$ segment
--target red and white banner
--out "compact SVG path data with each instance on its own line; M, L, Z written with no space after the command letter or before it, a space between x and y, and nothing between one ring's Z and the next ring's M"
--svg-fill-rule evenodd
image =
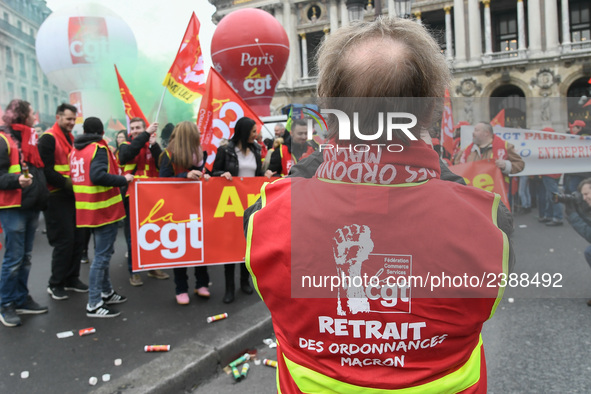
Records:
M564 173L589 172L591 155L591 136L585 136L551 132L544 132L535 130L494 127L494 133L501 138L514 146L516 151L526 163L523 171L512 176L538 175ZM461 126L461 144L463 149L471 143L474 126Z
M201 146L208 152L206 166L211 171L220 141L224 138L229 140L234 135L234 127L238 119L246 116L254 120L257 125L257 133L260 133L263 124L255 113L229 85L223 77L216 71L212 68L209 73L207 81L207 87L202 99L197 122L198 127L201 133Z
M454 131L453 113L452 111L450 94L448 89L446 89L444 99L444 107L442 116L440 137L441 139L441 144L446 151L451 155L453 153L454 147L453 135Z
M136 180L130 186L130 210L133 262L133 271L243 262L246 244L243 229L243 211L258 199L261 187L268 179L263 177L247 178L234 177L232 181L221 178L213 178L205 182L199 182L165 178L146 180Z
M104 59L108 52L108 34L107 23L104 17L85 16L69 17L68 30L68 36L70 53L72 64L82 64L95 63L102 59Z
M69 94L69 101L71 105L75 106L77 110L76 117L76 124L82 124L84 120L82 101L82 95L80 91L74 91Z
M188 103L192 103L197 98L203 94L205 90L206 75L205 75L203 55L199 39L199 34L200 24L194 12L193 12L184 36L175 59L163 83L168 89L172 95Z
M506 184L502 173L492 160L482 160L474 162L450 166L450 170L456 174L463 177L467 185L473 186L487 191L499 194L506 207L510 207L507 196Z
M129 130L130 119L137 117L142 118L147 126L149 124L141 109L134 98L118 71L118 70L115 64L115 69L119 86L120 92L124 107L127 123L127 129Z

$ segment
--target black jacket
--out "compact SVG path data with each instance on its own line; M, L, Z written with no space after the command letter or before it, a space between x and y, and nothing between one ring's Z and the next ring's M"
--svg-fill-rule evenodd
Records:
M47 201L49 197L49 191L47 188L47 184L43 169L38 168L27 162L29 172L33 177L33 181L31 185L22 190L21 209L44 210L47 206ZM19 181L20 174L13 174L7 172L10 166L10 159L8 153L8 148L4 139L0 137L0 190L4 190L17 189L21 188ZM21 133L12 129L12 128L6 125L3 129L4 132L11 135L16 142L20 151L21 141Z
M121 175L110 174L108 170L109 161L107 148L97 150L96 154L91 163L90 168L90 180L94 185L103 186L122 187L127 185L127 181L125 177ZM83 134L75 138L74 147L75 149L80 150L92 143L97 142L103 139L102 135L92 134Z
M212 176L221 176L224 172L228 172L233 176L238 176L239 167L237 155L235 150L236 148L233 141L229 141L228 144L221 148L218 148L212 170ZM255 176L262 176L261 149L257 144L249 144L248 148L254 153L257 167L255 172Z
M125 143L122 143L119 148L119 162L123 165L134 160L141 150L150 139L150 134L146 131L144 131L131 140L129 144ZM153 158L155 159L157 168L158 168L158 159L162 153L162 149L158 143L155 143L149 148Z

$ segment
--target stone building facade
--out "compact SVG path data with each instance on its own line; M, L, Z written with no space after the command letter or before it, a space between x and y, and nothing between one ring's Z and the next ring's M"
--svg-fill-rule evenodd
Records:
M414 18L432 30L453 71L454 80L450 91L454 105L454 120L473 122L492 119L503 107L506 111L506 125L536 129L551 127L559 131L567 130L567 123L579 118L591 125L591 105L582 107L591 97L591 2L587 0L428 0L412 2L412 13ZM271 108L275 112L288 103L303 102L315 94L316 76L313 60L317 48L323 37L340 26L349 24L349 13L344 0L209 0L218 8L213 18L218 21L225 15L235 10L250 7L260 8L273 14L285 29L289 37L291 52L286 70L277 89ZM396 15L394 0L367 0L363 17L369 21L379 15Z
M35 37L40 26L51 12L44 0L1 0L0 5L0 107L4 110L12 98L19 98L29 101L35 110L39 112L40 121L50 125L55 121L55 109L62 102L69 102L66 92L51 84L43 73L38 63L35 48Z

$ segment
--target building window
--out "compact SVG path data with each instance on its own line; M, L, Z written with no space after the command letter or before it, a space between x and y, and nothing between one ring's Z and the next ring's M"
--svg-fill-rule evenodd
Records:
M17 27L21 32L22 30L22 23L21 21L17 21Z
M53 97L53 100L54 108L57 108L58 106L58 99L57 97Z
M30 36L33 37L35 36L35 32L33 28L30 28Z
M31 59L31 73L33 82L37 83L38 81L38 76L37 63L35 58Z
M6 12L4 12L3 15L4 21L8 23L9 23L9 14Z
M11 48L7 47L6 48L6 72L13 73L14 71L13 65L12 52Z
M21 76L26 77L26 70L25 59L24 54L20 53L19 54L19 58L20 74Z
M37 91L34 91L33 94L33 102L34 110L38 112L39 112L39 95Z
M15 93L14 84L11 82L7 82L7 89L9 97L9 98L11 101L14 97L15 99Z
M26 87L21 87L21 99L27 101L28 99L27 95L27 91Z
M571 34L571 41L576 42L591 41L591 4L586 0L584 1L572 2L569 4L570 12Z
M325 35L323 31L307 33L306 34L307 54L308 72L309 77L317 76L317 71L314 59L318 50L320 44Z
M46 114L50 114L49 107L49 98L48 94L44 94L44 113ZM57 109L57 106L56 107Z
M43 76L43 85L46 87L48 87L48 80L45 74Z
M518 47L517 41L518 35L518 31L516 13L514 12L507 12L505 13L498 13L495 17L494 47L493 50L499 52L516 51Z

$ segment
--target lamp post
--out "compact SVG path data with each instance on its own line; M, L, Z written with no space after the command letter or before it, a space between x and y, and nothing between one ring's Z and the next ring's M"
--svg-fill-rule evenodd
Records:
M346 7L348 11L349 19L350 21L363 20L364 11L366 3L366 0L346 0Z
M412 0L394 0L395 11L397 17L406 19L410 18L411 14Z

